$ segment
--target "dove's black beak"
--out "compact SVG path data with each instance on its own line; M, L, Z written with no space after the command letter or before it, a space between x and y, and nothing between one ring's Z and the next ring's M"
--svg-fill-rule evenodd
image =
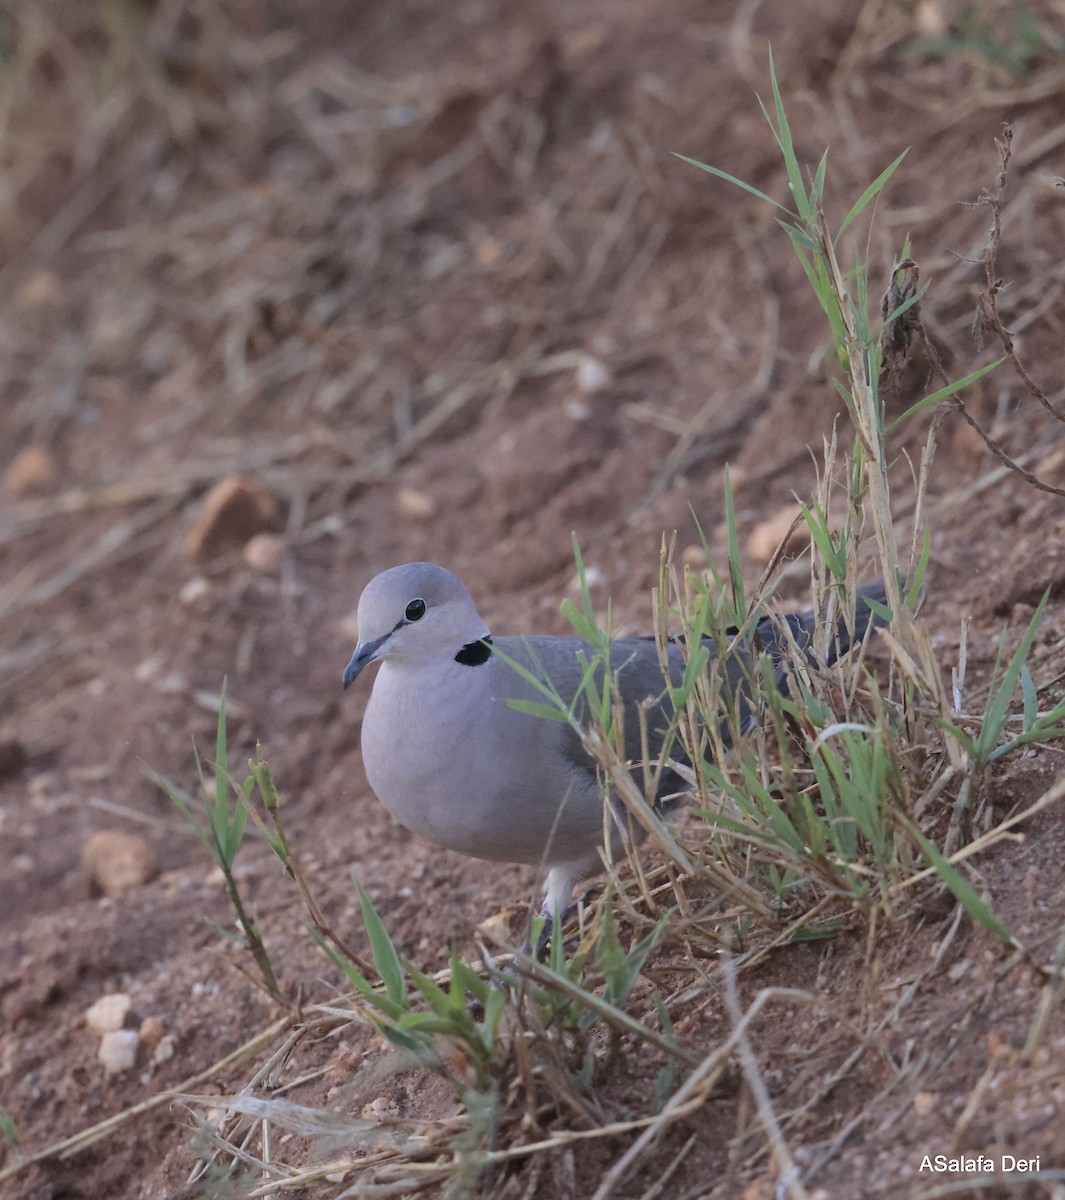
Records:
M359 642L344 672L342 679L343 691L347 689L363 670L367 666L378 659L380 649L391 635L387 634L377 639L366 643Z

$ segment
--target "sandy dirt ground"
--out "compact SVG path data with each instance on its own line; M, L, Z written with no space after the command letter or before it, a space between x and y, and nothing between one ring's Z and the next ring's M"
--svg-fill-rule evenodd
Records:
M899 152L910 150L860 237L879 291L908 238L929 290L921 312L947 372L957 378L1003 352L973 337L990 221L1004 121L1014 129L998 264L1001 312L1027 371L1059 409L1065 384L1065 4L651 0L526 3L306 0L44 0L0 5L0 505L0 1105L3 1196L87 1200L201 1195L189 1107L166 1101L87 1145L14 1169L53 1144L179 1085L198 1095L241 1088L278 1042L188 1085L284 1014L248 982L212 922L233 922L220 875L148 771L194 787L193 741L210 756L221 680L228 676L231 754L241 763L260 741L283 791L288 829L319 902L352 945L367 946L350 871L367 887L403 954L432 971L485 915L503 910L518 928L536 885L531 869L471 864L406 834L369 792L357 743L366 686L340 693L360 587L389 564L430 558L461 574L496 632L566 632L558 603L577 591L571 533L578 535L598 603L633 631L648 627L663 533L723 553L724 470L729 465L753 578L758 529L816 486L816 458L840 411L828 333L771 207L677 159L677 152L716 164L784 202L787 179L755 95L767 96L770 43L803 164L830 148L832 221ZM747 1003L764 987L805 989L813 1003L771 1002L753 1025L753 1047L811 1196L924 1196L957 1177L918 1172L923 1154L1036 1156L1058 1180L991 1181L951 1195L1058 1197L1065 1182L1065 1030L1053 1003L1036 1051L1026 1054L1065 914L1065 831L1051 806L965 868L1024 947L1009 950L933 889L900 919L777 951L739 981ZM1001 645L1012 646L1047 588L1051 598L1030 659L1042 706L1060 700L1065 662L1065 501L1006 468L955 410L942 415L926 510L934 533L925 619L948 680L968 621L968 677L976 702ZM610 1194L618 1199L771 1197L779 1175L738 1075L682 1119ZM454 1103L427 1073L397 1063L371 1029L353 1026L303 1046L285 1081L299 1103L430 1119ZM968 412L1006 453L1044 484L1065 487L1065 429L1007 364L965 393ZM298 898L264 845L251 842L239 873L288 993L326 1000L340 982L307 935ZM470 1195L588 1198L636 1134L591 1140L470 1183ZM547 1130L605 1125L644 1110L660 1062L620 1055L599 1075L593 1104L541 1118ZM995 820L1024 810L1062 774L1061 749L1039 744L1003 762L988 781ZM85 1011L112 992L128 994L136 1060L108 1074ZM705 1054L730 1028L719 995L707 993L674 1013L678 1036ZM931 413L893 448L901 529ZM656 987L680 993L691 975L682 944L670 943L648 968ZM900 412L928 387L928 361L917 358L886 401ZM804 599L801 570L781 594ZM127 865L140 886L113 883Z

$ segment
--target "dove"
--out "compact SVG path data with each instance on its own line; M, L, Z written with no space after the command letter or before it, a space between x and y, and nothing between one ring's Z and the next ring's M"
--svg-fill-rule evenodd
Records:
M365 773L376 796L403 826L432 843L478 859L533 865L546 871L543 916L562 920L575 885L600 870L604 833L604 800L596 765L572 723L555 721L511 704L546 704L545 695L518 665L571 706L579 720L587 716L580 684L596 650L578 636L493 636L468 590L455 574L430 562L412 562L385 570L368 582L357 605L358 643L342 677L345 690L375 662L379 666L362 722L361 745ZM624 637L611 642L608 660L625 713L625 751L631 764L642 758L638 705L647 705L650 760L657 761L672 714L661 660L654 638ZM730 655L725 675L737 703L741 728L755 720L745 693L759 643L773 657L781 687L786 691L786 639L778 622L765 617L743 653ZM883 603L884 587L876 582L860 589L853 638L858 641L877 619L866 598ZM808 611L783 616L793 639L815 666L810 646L817 617ZM661 773L657 803L684 792L680 777L668 768ZM685 664L682 646L670 642L667 652L672 683L679 682ZM840 621L830 659L847 652L852 640ZM617 846L624 845L625 820L617 820ZM669 751L676 760L685 758L679 743ZM614 796L612 803L623 818L623 803ZM703 639L712 655L718 651L711 639Z

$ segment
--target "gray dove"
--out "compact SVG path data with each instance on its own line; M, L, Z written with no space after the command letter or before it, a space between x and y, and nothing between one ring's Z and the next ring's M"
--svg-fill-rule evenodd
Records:
M561 919L576 883L601 869L600 848L604 842L604 809L596 766L574 727L511 707L507 701L546 702L543 694L512 665L516 662L550 685L581 714L580 683L594 648L578 637L512 636L493 639L467 588L452 572L431 563L413 562L382 571L364 588L357 609L359 641L342 678L344 690L372 663L381 663L362 724L361 743L365 770L374 793L402 825L433 843L481 859L528 864L546 869L544 916ZM611 644L610 663L626 713L626 751L630 763L642 757L637 706L649 698L649 754L657 760L672 711L654 638L621 638ZM754 723L744 696L756 649L730 656L726 674L738 706L741 728ZM758 624L754 640L773 657L782 690L786 690L786 639L779 624L768 618ZM815 666L809 649L817 616L807 612L784 616L792 636ZM854 637L861 640L875 616L863 597L884 601L882 583L860 589ZM663 771L658 801L684 788L677 774ZM667 651L674 684L683 672L683 650L673 643ZM830 658L846 653L851 643L841 621ZM679 743L669 751L676 760L684 759Z

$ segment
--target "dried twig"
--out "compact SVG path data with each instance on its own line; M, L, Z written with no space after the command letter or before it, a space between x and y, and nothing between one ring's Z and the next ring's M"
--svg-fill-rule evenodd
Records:
M1024 382L1027 388L1056 419L1065 421L1065 415L1057 410L1023 367L998 313L997 296L1004 285L997 275L997 259L1002 227L1002 198L1006 181L1012 138L1011 128L1007 124L1004 138L996 143L1000 149L1001 164L994 191L985 192L979 203L990 205L993 215L992 235L983 256L987 290L980 295L978 316L974 324L974 333L979 341L984 328L990 328L1001 340L1009 360ZM897 376L908 359L909 349L914 339L919 338L932 367L944 386L951 382L940 357L925 328L919 309L919 303L914 303L901 317L887 324L882 335L885 369L888 377ZM1023 478L1032 488L1065 497L1065 490L1039 479L1008 454L999 442L988 434L970 412L961 395L953 394L945 402L959 414L1007 469ZM892 285L882 302L885 317L917 292L918 266L913 260L907 259L892 270Z
M994 189L985 191L978 202L989 207L992 214L992 230L983 258L986 286L978 298L978 312L974 322L974 336L980 346L987 330L993 333L1001 343L1009 361L1029 392L1056 420L1065 422L1065 413L1054 406L1020 361L1011 336L1003 324L998 306L998 295L1006 285L998 273L998 256L1001 238L1002 203L1007 181L1013 141L1012 125L1005 123L1002 138L995 141L1000 153L1000 168ZM1058 494L1065 494L1057 489L1052 489Z

